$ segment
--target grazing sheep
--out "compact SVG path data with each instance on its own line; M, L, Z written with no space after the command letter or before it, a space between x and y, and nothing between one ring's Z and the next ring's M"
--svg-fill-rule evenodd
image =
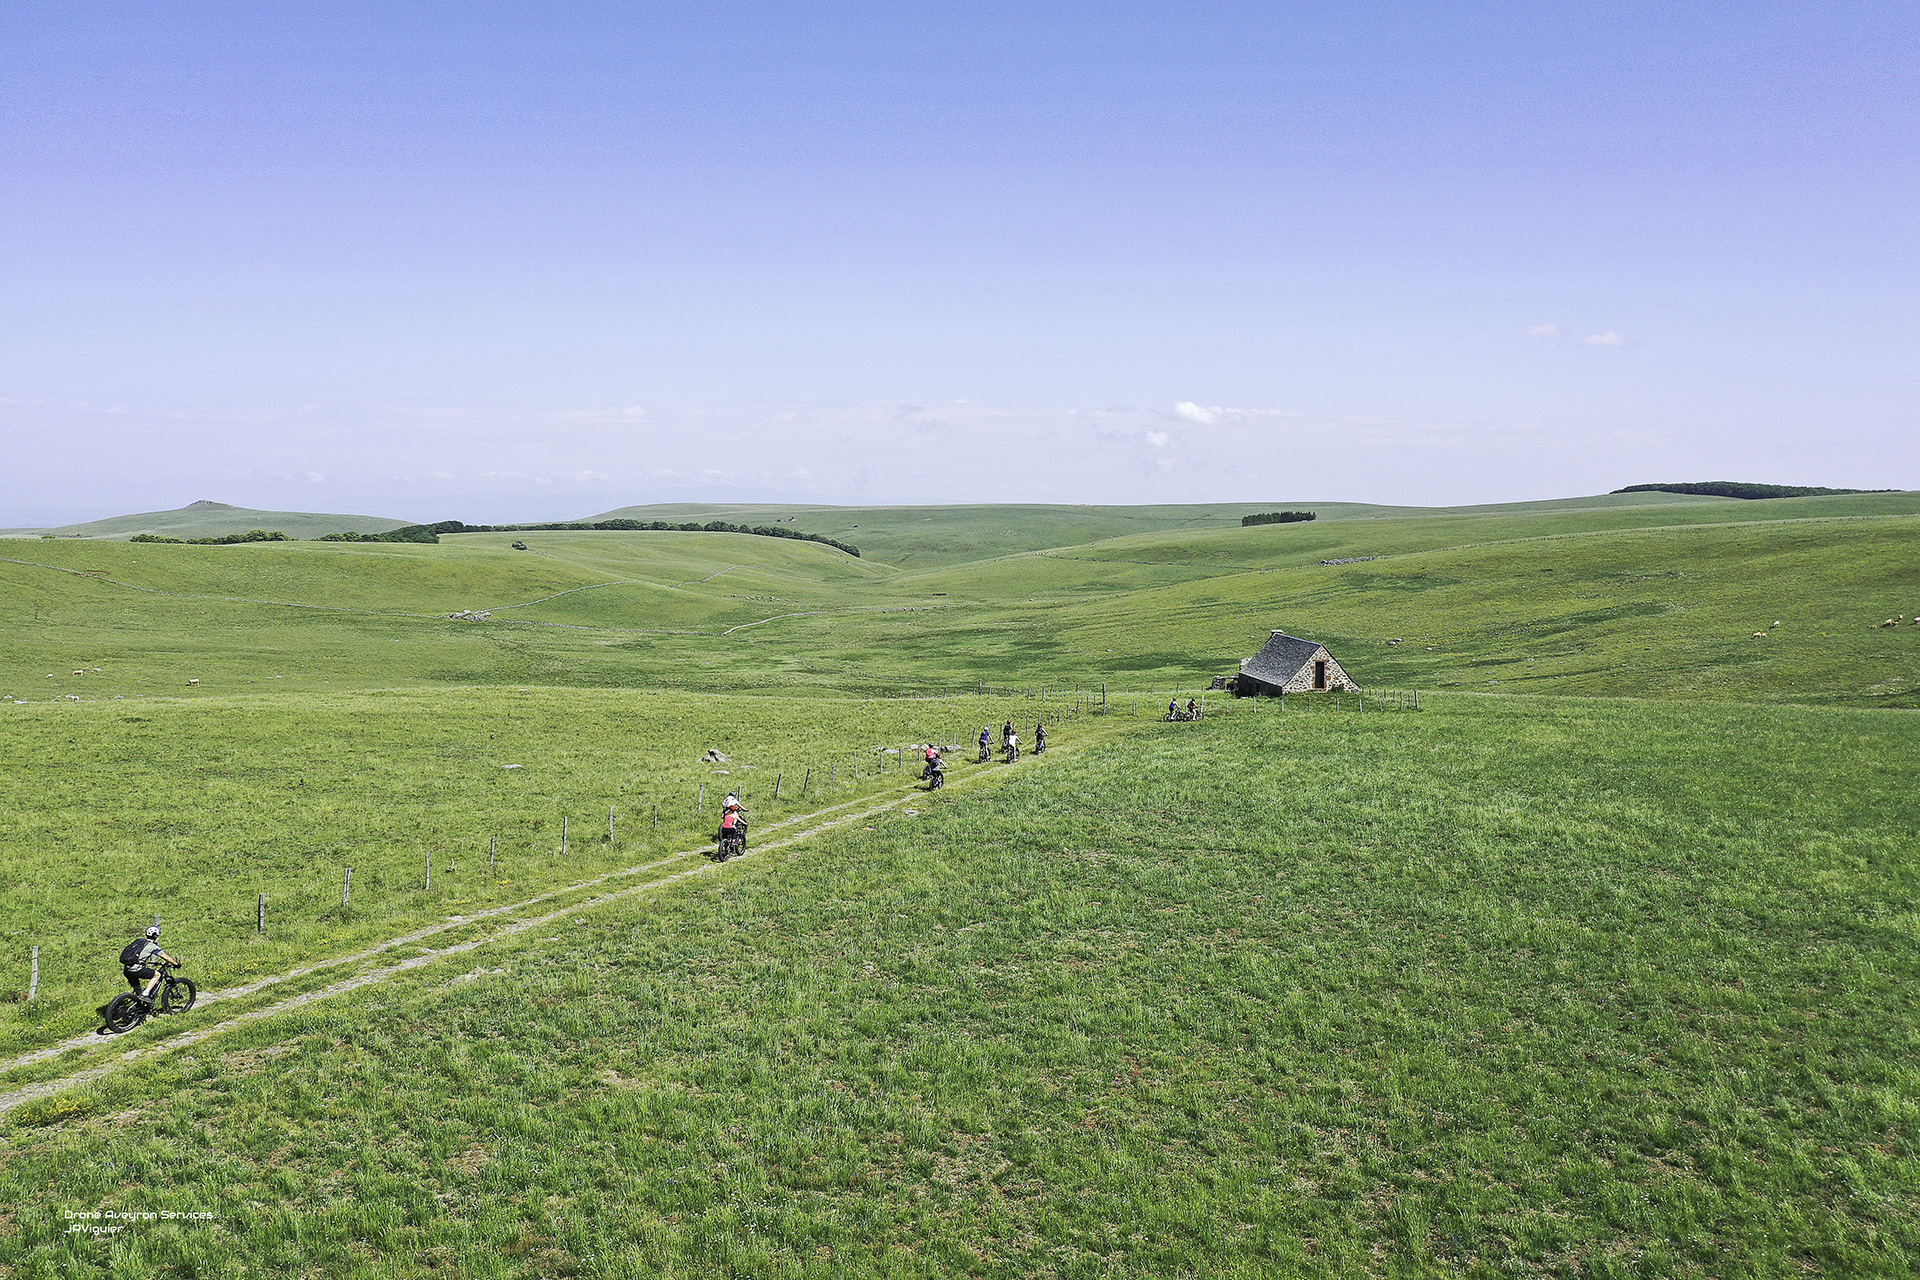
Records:
M1769 629L1776 628L1783 624L1780 621L1776 620L1771 625Z
M1765 631L1752 633L1752 638L1764 638L1767 633Z

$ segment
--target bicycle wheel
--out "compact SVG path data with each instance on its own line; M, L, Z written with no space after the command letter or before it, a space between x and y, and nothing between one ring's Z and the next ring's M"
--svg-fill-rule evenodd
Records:
M106 1027L115 1032L127 1032L138 1026L146 1018L147 1010L134 995L128 993L117 996L109 1005L104 1020Z
M177 978L166 984L159 1003L160 1011L168 1014L183 1013L192 1008L197 996L197 986L190 980Z

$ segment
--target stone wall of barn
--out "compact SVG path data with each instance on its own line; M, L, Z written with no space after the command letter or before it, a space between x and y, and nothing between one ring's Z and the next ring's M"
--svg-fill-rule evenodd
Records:
M1299 671L1283 688L1285 693L1305 693L1314 691L1314 666L1317 661L1327 662L1326 674L1328 691L1361 692L1360 686L1352 680L1323 645L1309 658Z

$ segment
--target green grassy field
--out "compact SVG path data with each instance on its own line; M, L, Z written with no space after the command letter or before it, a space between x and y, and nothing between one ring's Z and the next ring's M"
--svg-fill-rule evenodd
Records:
M1048 699L794 700L536 688L224 696L14 708L7 723L10 765L0 775L0 916L5 918L0 995L25 993L28 947L42 947L41 1001L0 1005L0 1055L33 1048L98 1025L94 1010L116 991L118 950L156 916L168 923L167 945L197 959L189 976L215 990L327 956L710 840L722 798L737 788L761 825L861 795L899 794L918 762L901 763L906 743L970 743L982 725L1072 716L1072 704ZM256 934L258 894L268 897L269 930ZM355 870L350 909L340 910L345 868ZM731 758L725 764L701 762L710 747Z
M13 1113L0 1154L0 1260L14 1275L1661 1276L1910 1275L1920 1250L1914 830L1920 823L1920 721L1890 710L1434 694L1417 715L1248 708L1196 725L1141 724L1097 749L1008 771L1006 782L747 861L225 1038ZM68 1211L211 1213L210 1220L137 1221L104 1238L69 1233Z
M27 947L42 946L41 999L0 1003L0 1090L55 1089L0 1119L0 1275L1751 1275L1908 1275L1916 1249L1914 843L1920 690L1920 494L1743 502L1642 494L1437 512L1323 504L1314 523L1239 528L1241 508L649 509L643 516L792 522L868 552L737 534L547 532L461 535L433 545L287 543L205 548L62 538L0 547L0 700L10 766L0 774L0 998L25 986ZM1324 640L1368 689L1421 687L1424 712L1232 704L1197 726L1154 723L1153 708L1233 669L1275 626ZM85 1031L116 984L114 952L153 915L221 1002L41 1061L16 1059ZM899 748L1084 707L1105 686L1114 716L1069 718L1048 760L961 769L941 796L910 793ZM695 806L743 784L759 831L859 820L685 880L711 817ZM233 1021L403 960L432 963L258 1022ZM212 1212L93 1236L65 1211ZM170 1044L98 1079L70 1075Z
M905 568L923 569L1131 536L1149 537L1182 532L1239 527L1242 516L1281 509L1312 509L1320 522L1467 518L1480 519L1594 513L1639 523L1725 518L1760 518L1753 503L1684 495L1636 493L1446 508L1428 508L1298 500L1257 503L1185 504L1118 506L1014 504L890 507L783 506L763 504L663 504L619 508L588 519L724 520L752 524L784 522L803 532L824 534L860 547L864 557Z
M981 683L1146 689L1189 687L1233 670L1276 626L1325 641L1363 684L1532 689L1566 693L1913 706L1920 702L1920 626L1876 624L1920 615L1920 495L1890 494L1748 502L1709 499L1537 505L1539 509L1328 519L1307 524L1172 530L913 570L807 543L730 534L573 532L459 535L434 546L302 543L207 548L68 541L17 543L0 563L0 601L15 638L0 656L0 694L32 701L131 697L158 692L204 695L266 689L524 684L848 695L961 690ZM464 610L490 611L484 622L448 618Z

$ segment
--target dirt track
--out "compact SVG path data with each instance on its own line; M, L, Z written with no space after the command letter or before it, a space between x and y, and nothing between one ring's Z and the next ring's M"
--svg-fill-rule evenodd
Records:
M145 1046L138 1044L138 1028L124 1039L90 1032L0 1063L1 1072L54 1058L74 1050L98 1050L109 1059L48 1080L0 1092L0 1116L33 1101L103 1077L119 1068L199 1043L215 1035L364 987L448 957L462 954L555 922L587 909L647 894L695 875L718 871L723 865L706 860L696 848L584 879L518 902L467 915L449 917L442 923L391 938L373 947L202 996L191 1013L192 1029ZM501 919L505 923L485 937L463 941L366 970L317 989L263 1007L203 1022L200 1011L326 969L369 961L394 948L418 944L434 936L489 919ZM785 831L779 838L755 844L748 856L789 846L821 833L926 799L928 794L916 787L902 795L876 802L866 796L769 825L761 835ZM608 890L533 917L515 914L574 894L684 860L698 858L684 869L638 885ZM948 787L975 785L999 772L995 771Z

